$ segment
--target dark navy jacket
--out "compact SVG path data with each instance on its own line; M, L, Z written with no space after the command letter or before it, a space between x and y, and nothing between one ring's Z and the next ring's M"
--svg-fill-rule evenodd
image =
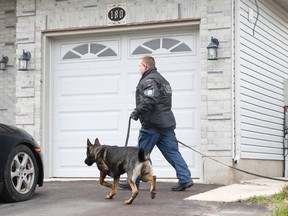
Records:
M168 81L158 72L156 67L152 67L147 71L143 74L137 86L136 91L136 107L135 109L139 115L141 124L145 128L153 127L160 128L168 128L172 127L176 125L175 119L172 110L171 112L172 98L172 90Z

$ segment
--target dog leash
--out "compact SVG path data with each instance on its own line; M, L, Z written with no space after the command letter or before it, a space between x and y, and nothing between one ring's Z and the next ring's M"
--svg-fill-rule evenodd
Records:
M266 176L259 174L250 172L233 166L227 164L220 161L216 159L206 155L185 144L177 139L166 134L162 131L157 128L153 127L152 128L156 130L161 134L179 143L195 152L205 157L209 158L209 159L219 163L230 168L238 171L241 172L255 176L272 180L287 182L288 182L288 180L284 179L280 179L267 176Z
M216 159L206 155L185 144L177 139L166 134L158 128L152 126L153 129L157 131L164 136L165 136L180 144L197 153L200 154L200 155L210 159L225 166L235 170L241 172L251 175L255 176L272 180L287 182L288 182L288 180L284 179L280 179L267 176L262 175L255 173L250 172L233 166L227 164L220 161ZM127 147L129 138L131 123L131 117L129 117L127 134L125 143L125 147Z
M127 147L130 134L131 121L131 117L129 117L128 124L128 128L126 137L125 146L126 147Z

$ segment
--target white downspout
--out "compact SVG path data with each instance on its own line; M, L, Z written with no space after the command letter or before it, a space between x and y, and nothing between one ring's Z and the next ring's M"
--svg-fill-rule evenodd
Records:
M233 161L235 164L239 163L241 156L241 151L240 132L241 134L240 125L241 125L240 118L240 91L239 84L240 76L239 72L240 70L239 66L240 50L239 45L240 41L239 30L240 26L239 25L239 6L240 8L239 0L232 0L232 11L233 15L232 22L232 45L231 49L233 50L232 61L232 82L233 80L232 87L233 85L232 92L232 96L233 104L232 102L233 120L233 146Z
M284 177L288 177L288 80L284 80L284 133L283 150L283 163L284 169L283 173Z
M284 133L283 150L283 163L284 169L283 173L284 177L288 177L288 80L284 80Z

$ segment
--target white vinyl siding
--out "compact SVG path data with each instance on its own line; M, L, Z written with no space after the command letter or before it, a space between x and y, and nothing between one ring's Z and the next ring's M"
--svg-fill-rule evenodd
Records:
M240 77L239 83L240 97L240 126L240 134L241 156L242 158L279 160L283 160L283 133L284 115L283 108L284 104L283 87L284 80L288 78L288 66L287 62L288 56L287 49L288 51L288 30L285 24L288 21L282 20L278 14L268 6L266 0L257 1L259 14L257 20L257 7L254 0L252 1L240 0L240 15L239 20L240 32L239 46L240 50L239 59L240 65L239 69ZM249 8L253 10L253 22L249 22L248 18Z

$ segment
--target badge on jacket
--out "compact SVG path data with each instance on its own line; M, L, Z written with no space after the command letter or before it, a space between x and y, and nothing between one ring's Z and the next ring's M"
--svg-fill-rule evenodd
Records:
M154 95L154 89L148 89L144 90L144 95L148 96L149 97L153 97Z

